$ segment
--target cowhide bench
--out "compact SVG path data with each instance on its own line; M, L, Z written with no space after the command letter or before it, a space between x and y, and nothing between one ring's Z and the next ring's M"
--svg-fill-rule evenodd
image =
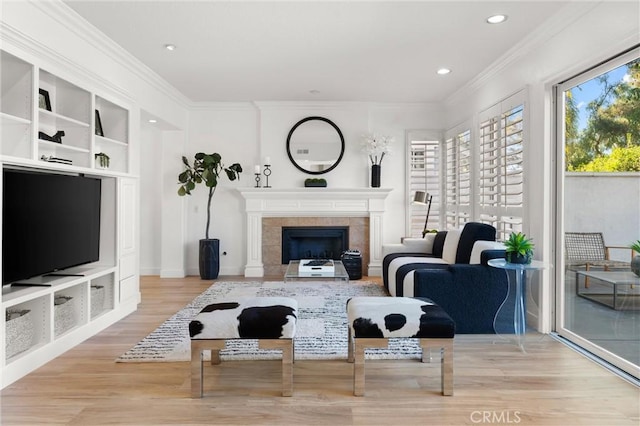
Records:
M298 307L296 300L284 297L254 297L221 303L217 303L206 306L189 324L189 331L191 339L191 381L192 397L202 397L203 389L203 351L211 350L211 364L220 364L220 351L225 348L226 341L232 339L257 339L259 349L282 349L282 396L291 396L293 385L293 364L294 350L293 341L296 329Z
M347 303L348 327L349 331L348 362L354 362L354 396L364 396L365 388L365 348L388 347L388 338L419 338L422 351L422 362L429 362L429 350L433 348L441 350L441 387L443 395L453 395L453 343L455 331L455 323L442 308L426 298L388 297L353 297Z

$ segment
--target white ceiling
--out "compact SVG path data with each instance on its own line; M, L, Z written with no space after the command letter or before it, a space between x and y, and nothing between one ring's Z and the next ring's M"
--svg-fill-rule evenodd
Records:
M258 1L84 1L65 1L74 10L193 101L310 101L437 102L443 100L533 33L547 19L569 2L558 1L382 1ZM487 17L497 13L509 15L505 23L493 26L484 22ZM441 67L453 69L448 76L438 76L435 71ZM163 47L168 43L177 45L172 53Z

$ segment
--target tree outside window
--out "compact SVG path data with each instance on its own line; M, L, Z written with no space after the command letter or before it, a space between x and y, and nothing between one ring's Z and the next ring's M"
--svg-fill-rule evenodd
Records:
M640 58L574 87L565 93L565 134L566 140L565 151L567 171L590 172L619 172L640 171Z

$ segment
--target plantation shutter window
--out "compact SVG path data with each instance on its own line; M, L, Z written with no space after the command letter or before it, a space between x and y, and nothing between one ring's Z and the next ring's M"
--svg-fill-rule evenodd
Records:
M429 214L429 220L427 224L427 229L439 229L441 196L440 189L441 184L440 175L440 140L411 140L410 145L409 168L409 192L407 196L411 203L416 191L422 191L426 192L432 196L432 202ZM425 226L425 222L427 211L427 206L418 204L410 204L409 231L409 235L413 237L422 237L422 232Z
M445 193L446 195L445 220L446 229L457 228L470 220L472 209L472 192L473 188L472 183L471 130L464 126L458 130L454 130L446 137L445 144Z
M483 112L479 115L478 188L478 217L481 222L493 225L497 230L499 240L505 240L512 231L521 232L523 223L524 183L524 175L523 168L524 164L525 118L525 108L522 94L518 94Z

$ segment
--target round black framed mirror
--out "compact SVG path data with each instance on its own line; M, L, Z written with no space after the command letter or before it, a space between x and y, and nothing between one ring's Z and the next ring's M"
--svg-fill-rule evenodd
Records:
M293 126L288 135L286 148L289 159L296 168L308 174L322 174L333 170L340 162L344 154L345 144L343 135L338 127L330 120L323 117L313 116L302 119Z

